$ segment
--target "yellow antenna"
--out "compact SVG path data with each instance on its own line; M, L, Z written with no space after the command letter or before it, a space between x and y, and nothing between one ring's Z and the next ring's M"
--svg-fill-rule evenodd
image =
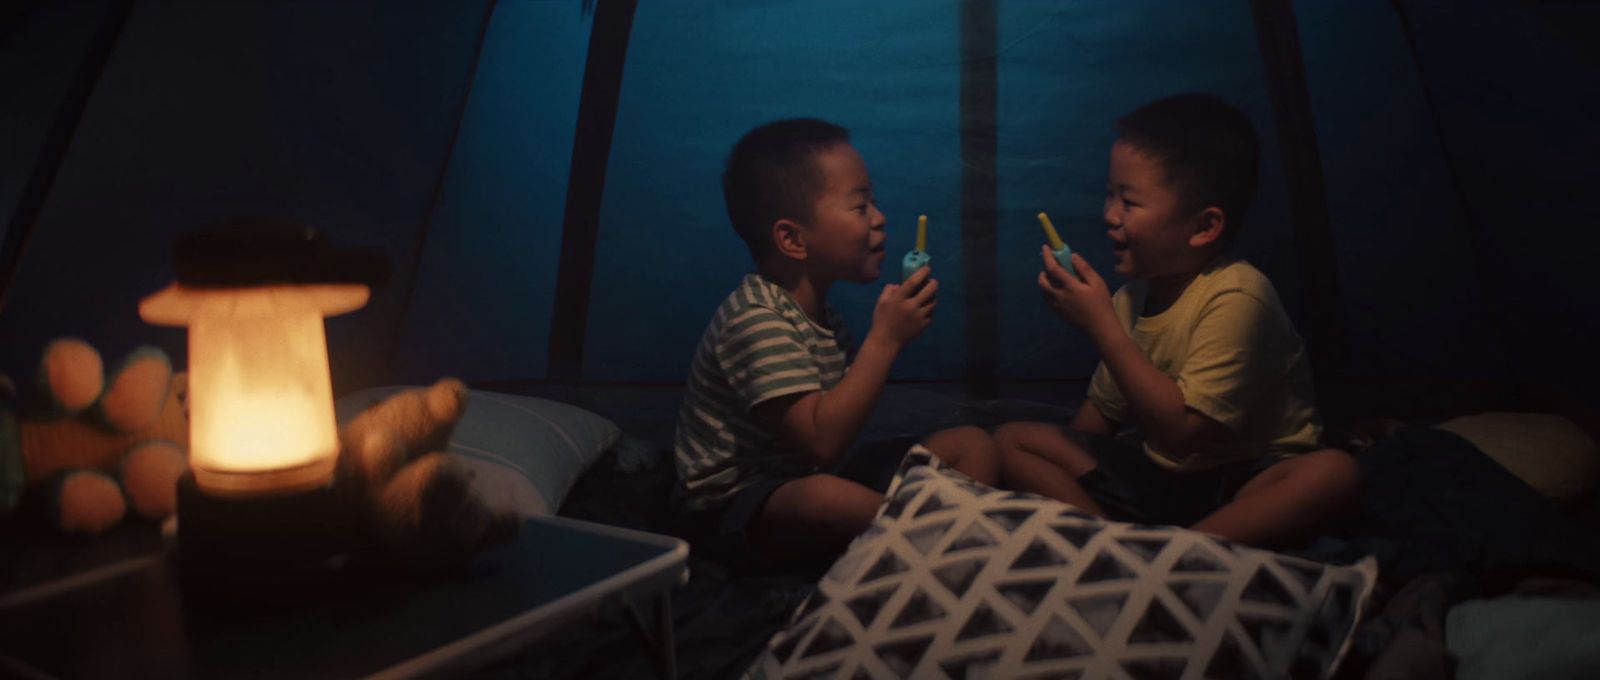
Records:
M1045 212L1039 212L1037 217L1047 235L1047 238L1053 250L1059 251L1065 248L1065 244L1058 234L1048 216Z
M926 247L927 215L919 215L917 229L916 246L915 250L921 251L925 251Z

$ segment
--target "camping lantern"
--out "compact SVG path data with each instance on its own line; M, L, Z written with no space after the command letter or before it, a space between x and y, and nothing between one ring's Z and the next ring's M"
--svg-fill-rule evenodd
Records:
M338 446L323 317L356 310L366 303L369 289L363 284L290 284L205 288L174 284L141 302L140 315L151 324L188 326L190 449L190 465L199 488L214 495L243 496L294 492L325 486L332 481Z
M387 278L387 262L371 254L331 248L315 230L289 222L240 222L182 238L174 245L175 283L141 301L139 315L151 324L187 327L190 469L178 485L177 538L185 591L204 593L203 600L232 602L279 601L334 573L348 547L355 510L335 474L339 447L323 318L360 309L369 299L369 287Z

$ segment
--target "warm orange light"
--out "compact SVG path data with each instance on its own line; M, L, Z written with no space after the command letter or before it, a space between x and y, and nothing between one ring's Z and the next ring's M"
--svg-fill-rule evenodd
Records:
M219 495L257 495L317 488L332 479L338 447L323 317L355 310L367 303L368 288L359 284L311 285L278 285L232 288L195 288L175 284L141 301L140 316L152 324L189 327L189 366L190 465L202 490Z

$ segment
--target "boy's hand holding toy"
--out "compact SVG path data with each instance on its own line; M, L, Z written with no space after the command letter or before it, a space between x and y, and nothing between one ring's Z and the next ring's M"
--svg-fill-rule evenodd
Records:
M890 284L884 287L877 301L869 335L880 334L879 339L890 342L897 348L901 348L917 337L931 324L932 314L937 304L935 295L939 282L931 277L931 267L924 266L913 273L903 284Z
M931 277L931 258L926 251L927 215L918 217L918 227L915 248L907 253L902 260L902 283L886 285L880 295L875 308L869 339L875 334L898 349L903 347L922 333L931 323L932 313L936 305L937 280Z
M1044 267L1038 278L1038 283L1048 305L1060 316L1091 334L1108 326L1115 327L1117 322L1108 287L1095 270L1078 254L1070 254L1070 263L1074 271L1070 271L1060 263L1049 246L1041 246L1041 256Z
M1106 323L1116 324L1115 313L1107 286L1103 280L1082 257L1072 252L1060 237L1046 213L1040 212L1037 216L1049 243L1040 249L1044 270L1039 276L1038 284L1049 306L1059 315L1071 323L1092 333Z

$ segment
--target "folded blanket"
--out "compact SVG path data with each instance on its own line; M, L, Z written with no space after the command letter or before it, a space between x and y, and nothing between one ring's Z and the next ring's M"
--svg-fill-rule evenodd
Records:
M1360 513L1341 535L1325 538L1295 554L1324 561L1349 562L1369 553L1377 556L1384 582L1397 586L1423 573L1450 571L1533 571L1600 578L1600 547L1589 532L1462 437L1438 429L1415 427L1399 430L1359 455L1363 478Z

